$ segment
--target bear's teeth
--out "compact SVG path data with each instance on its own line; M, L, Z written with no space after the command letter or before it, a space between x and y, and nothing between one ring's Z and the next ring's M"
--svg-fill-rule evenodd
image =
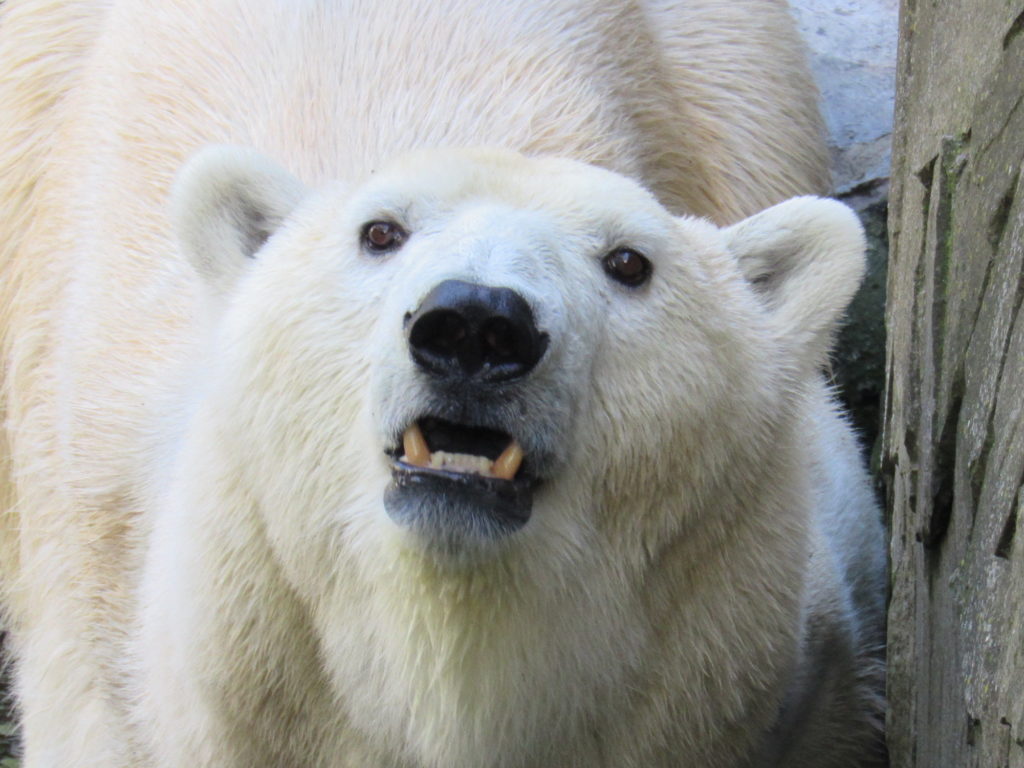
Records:
M469 473L509 480L513 479L521 466L524 456L523 450L516 440L512 440L499 457L494 462L482 456L441 451L431 453L421 429L418 424L414 423L403 433L403 442L404 454L400 460L405 463L415 466Z
M431 454L419 424L413 423L405 432L403 436L403 445L405 453L401 460L412 465L426 467L431 463Z
M522 449L516 440L512 440L499 457L494 462L490 471L495 477L507 480L513 479L518 471L523 460L524 454Z
M430 455L430 467L436 469L444 469L452 471L476 474L486 476L491 476L492 462L485 457L467 454L449 453L442 451L436 451Z

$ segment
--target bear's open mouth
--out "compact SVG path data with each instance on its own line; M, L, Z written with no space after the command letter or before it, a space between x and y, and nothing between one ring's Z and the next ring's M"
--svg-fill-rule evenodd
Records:
M534 488L537 483L519 442L506 432L490 428L453 423L434 417L423 417L412 423L402 435L402 445L387 452L392 460L392 481L383 494L385 508L392 519L425 535L436 543L443 542L445 547L457 546L456 542L494 540L521 528L530 518Z
M402 454L398 460L410 466L509 481L515 480L523 468L524 452L518 441L507 433L487 428L458 424L431 417L425 417L411 424L405 431L402 438Z

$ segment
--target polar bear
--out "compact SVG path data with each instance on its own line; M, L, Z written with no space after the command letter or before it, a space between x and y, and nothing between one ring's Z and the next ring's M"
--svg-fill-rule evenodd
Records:
M444 412L410 431L398 404L415 389L376 325L363 336L383 353L372 366L354 350L334 360L335 306L312 290L293 319L278 298L259 306L252 292L270 252L306 222L326 238L339 221L303 219L317 200L335 200L339 215L408 149L479 146L585 162L619 175L580 176L615 196L628 178L648 190L637 217L698 216L712 241L715 226L735 225L747 282L770 304L785 293L787 262L766 244L786 241L785 228L744 229L737 222L794 195L828 190L815 96L785 6L776 0L647 0L364 2L6 0L0 7L0 220L0 316L3 434L0 444L0 586L15 663L28 766L285 765L525 765L591 758L597 765L734 763L751 754L806 755L808 734L835 741L828 701L832 691L868 692L872 667L855 664L877 628L878 569L860 562L876 538L853 441L814 374L806 397L782 387L780 425L798 399L821 417L807 417L802 438L822 447L805 495L841 516L849 541L812 547L815 581L782 569L777 587L726 562L733 540L770 565L780 553L768 544L787 530L793 559L822 526L806 522L803 503L770 525L763 513L725 525L749 482L725 480L758 433L733 448L710 439L732 380L755 372L703 370L705 350L670 375L642 333L628 369L640 394L689 392L705 374L710 396L689 433L653 400L630 405L646 415L642 438L626 427L627 406L585 374L611 364L593 334L626 344L631 331L611 314L600 330L565 324L605 298L565 306L560 320L524 287L510 317L531 317L529 334L496 337L538 355L527 380L584 387L504 400L504 414L550 414L546 429L497 447L509 430L478 423L476 454L445 446ZM249 372L255 388L294 374L294 397L236 427L275 446L276 460L231 477L215 476L233 451L229 422L209 421L211 449L223 438L226 453L207 461L190 454L233 344L225 344L245 302L269 321L265 360ZM723 515L643 524L612 514L643 480L658 508L680 461L719 492ZM246 495L273 475L282 518L255 517L217 532L235 513L211 513L196 532L173 527L200 488L232 482ZM462 478L460 512L480 541L429 527L428 471L415 460L530 478L536 483ZM409 184L420 179L424 216L483 166L515 186L519 161L443 155L455 168L428 179L410 159ZM734 588L690 602L689 622L711 633L691 650L689 671L658 665L687 639L659 627L662 608L683 612L696 580ZM715 556L673 582L652 578L683 553L697 519ZM584 496L546 478L590 457L585 477L605 495L582 519ZM335 633L345 589L369 612L363 587L382 599L351 632ZM398 444L416 468L380 487L361 461L401 461ZM357 260L350 284L383 305L382 273ZM317 318L326 322L320 353L279 335ZM382 219L365 236L382 248L423 235ZM615 255L609 269L644 277L645 240ZM218 648L202 644L240 604L274 609L227 628ZM230 572L183 592L203 573L204 542L222 554ZM370 510L343 530L309 527L329 509ZM679 333L714 352L732 325L704 338L684 325L655 335L667 345ZM842 292L823 277L801 288L837 314ZM323 421L362 441L320 444L304 426ZM469 501L483 484L507 515L481 519ZM805 358L823 361L828 335L808 318ZM644 604L652 609L638 624L604 632L598 617L631 619ZM513 579L524 606L490 590L499 572ZM207 144L255 146L202 154L170 188L185 159ZM318 373L265 368L301 352ZM658 429L691 439L656 456ZM470 580L417 567L442 556ZM508 652L487 676L479 651L487 646ZM502 646L496 631L515 626L532 642ZM363 410L345 411L347 386L367 394ZM780 611L746 615L738 604L753 598ZM544 516L559 492L577 513ZM340 581L338 567L363 546L356 570ZM536 177L556 185L577 175L544 169ZM601 289L610 302L628 287L610 277ZM722 628L769 615L779 626ZM634 468L593 475L612 456ZM310 577L320 578L326 602L309 601ZM489 634L460 633L449 621L491 627ZM838 643L839 667L813 661ZM556 230L562 215L555 199L542 206ZM343 466L330 463L359 446L366 456ZM698 442L707 443L707 464L686 459ZM463 294L478 282L469 273L451 278ZM543 236L526 208L522 235ZM600 521L619 521L615 550ZM522 560L492 552L522 542ZM346 334L368 320L352 306ZM463 660L467 668L459 686L446 677ZM868 722L858 699L842 711ZM339 497L316 495L347 478ZM381 568L405 586L388 592ZM232 677L247 670L256 678L235 688ZM735 668L711 665L736 650ZM191 491L179 472L198 466ZM586 402L595 421L572 420ZM653 292L654 276L626 297ZM765 543L742 533L759 523ZM407 600L437 591L443 602ZM793 229L805 244L814 226ZM519 224L503 223L512 244ZM537 624L521 624L531 605Z
M488 150L424 152L402 159L361 186L305 193L297 179L247 150L218 147L202 152L184 170L173 194L177 240L209 289L209 331L182 407L183 429L164 484L153 490L154 526L141 589L141 633L134 641L144 730L162 765L508 766L865 766L876 744L882 553L880 523L850 430L821 379L831 335L863 271L863 237L855 215L836 202L797 197L723 230L695 217L674 217L633 181L579 162Z

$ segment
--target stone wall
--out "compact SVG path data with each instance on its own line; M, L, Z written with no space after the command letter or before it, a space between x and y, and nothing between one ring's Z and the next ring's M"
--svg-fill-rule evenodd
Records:
M1018 533L1019 510L1024 501L1024 183L1024 0L903 0L891 209L891 256L886 317L888 332L883 464L891 522L892 593L889 616L889 741L893 768L1024 768L1024 534Z
M811 66L822 97L822 110L827 124L836 192L841 198L859 189L865 192L870 188L882 186L889 177L896 60L898 0L789 0L792 10L807 46Z

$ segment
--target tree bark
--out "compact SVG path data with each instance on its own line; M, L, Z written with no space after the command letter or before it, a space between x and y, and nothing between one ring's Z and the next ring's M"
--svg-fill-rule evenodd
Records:
M887 376L882 443L882 467L891 519L892 592L889 615L889 742L893 768L1024 768L1024 520L1018 521L1024 498L1024 208L1024 0L902 0L893 177L890 207L891 243L887 311Z

